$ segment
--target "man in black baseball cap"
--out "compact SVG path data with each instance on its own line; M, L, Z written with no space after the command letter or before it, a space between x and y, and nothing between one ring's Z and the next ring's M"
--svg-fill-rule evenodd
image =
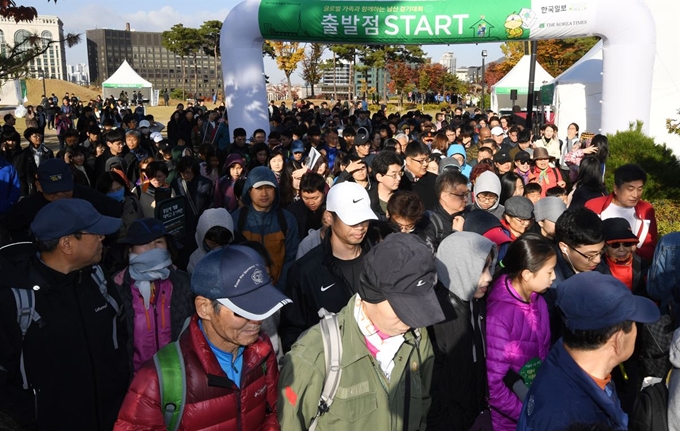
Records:
M121 302L113 282L107 278L98 263L102 256L102 238L120 229L121 219L100 215L89 202L79 199L60 199L48 204L38 212L31 225L35 247L29 255L4 255L14 263L13 275L23 277L23 284L0 287L0 348L0 393L7 395L0 398L0 410L10 413L17 422L28 429L112 429L129 380L125 322L121 314ZM34 394L39 387L40 397Z
M366 255L358 294L354 295L337 316L342 354L339 388L355 388L357 395L370 394L366 399L374 407L362 410L364 414L356 415L356 408L363 408L358 398L351 402L333 402L327 412L318 418L318 429L339 431L385 429L391 424L393 429L424 429L430 403L429 391L433 370L434 354L425 327L444 320L444 315L433 288L437 281L435 260L428 246L414 234L395 233L389 235ZM279 380L278 418L282 429L307 429L315 416L325 375L317 371L327 369L320 329L318 324L301 337L286 356ZM415 415L404 425L408 414Z
M571 423L604 424L616 430L628 430L628 417L621 407L611 375L612 370L633 354L637 332L636 323L654 323L661 317L658 308L650 299L635 295L622 283L613 277L595 272L584 272L575 275L557 285L557 305L562 314L564 326L563 338L557 341L546 360L541 367L525 399L517 430L555 431L566 429Z
M494 166L498 175L501 176L506 173L512 171L512 163L513 159L512 158L507 151L503 150L499 150L493 157Z
M39 211L51 202L63 199L78 198L90 202L100 214L117 217L122 213L122 204L106 196L91 188L74 183L73 176L69 166L62 159L49 159L40 164L37 175L36 184L38 191L31 195L25 197L15 204L0 222L10 235L13 242L27 241L31 240L30 226Z

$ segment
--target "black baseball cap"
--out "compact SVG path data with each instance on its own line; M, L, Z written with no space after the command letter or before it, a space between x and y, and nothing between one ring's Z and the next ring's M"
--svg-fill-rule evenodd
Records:
M361 298L367 302L376 304L387 300L399 319L411 328L422 328L443 321L445 317L434 290L437 280L435 261L432 252L422 240L415 235L404 233L394 233L389 235L364 257L364 266L358 291Z
M531 161L531 156L528 152L521 150L515 154L514 161L522 161L526 162L527 161Z
M495 163L499 163L501 164L513 161L508 152L503 151L499 151L494 155L493 160Z

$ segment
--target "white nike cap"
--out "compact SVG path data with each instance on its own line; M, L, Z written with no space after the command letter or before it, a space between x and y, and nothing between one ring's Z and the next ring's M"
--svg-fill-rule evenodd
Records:
M337 214L341 221L347 225L352 226L368 220L377 220L378 218L372 210L369 196L366 190L358 184L353 182L345 182L334 185L329 191L326 202L326 209Z

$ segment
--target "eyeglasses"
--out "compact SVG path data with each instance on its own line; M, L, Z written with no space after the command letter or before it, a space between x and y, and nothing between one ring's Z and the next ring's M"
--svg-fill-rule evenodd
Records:
M596 253L590 256L587 255L581 252L569 244L568 247L580 255L584 258L589 262L591 262L598 257L601 257L604 252L604 249L603 249Z
M477 194L476 199L479 201L483 201L488 203L492 203L496 201L497 200L497 196L493 195L483 195L480 193L481 194Z
M422 165L430 163L429 162L429 158L422 159L420 160L412 158L411 157L411 161L416 162Z
M528 224L530 224L532 220L530 219L524 219L517 217L513 217L516 221L522 224L530 225Z
M394 221L393 222L394 224L399 227L400 231L403 233L408 233L412 232L415 228L415 223L406 224L402 224L398 222Z
M636 243L632 242L615 242L607 244L610 248L615 249L617 249L621 247L622 246L626 248L630 248L636 245Z
M383 176L389 177L396 180L397 179L403 176L403 171L399 171L392 174L386 174Z
M516 164L517 163L521 165L527 165L531 163L527 160L516 160Z
M471 195L470 192L467 192L459 194L448 191L444 192L454 196L455 196L462 200L469 200Z

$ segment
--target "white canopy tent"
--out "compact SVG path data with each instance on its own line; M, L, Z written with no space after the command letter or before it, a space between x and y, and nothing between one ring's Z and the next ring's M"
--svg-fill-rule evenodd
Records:
M561 135L565 135L569 123L578 123L581 132L601 133L601 125L602 74L603 68L603 42L599 41L594 47L572 66L553 80L542 87L541 92L547 97L543 99L555 107L555 122Z
M526 109L527 102L528 86L530 65L531 63L529 55L525 55L515 66L515 67L493 86L491 88L491 108L495 113L502 109L512 109L513 103L510 98L511 90L517 90L517 99L514 104ZM552 81L553 77L536 61L534 86L534 90L538 91L545 82Z
M130 93L133 91L141 92L144 98L148 100L152 100L153 87L151 83L143 78L138 74L134 70L127 61L124 61L114 74L109 77L102 85L103 95L105 97L113 96L118 99L122 90ZM129 94L130 99L133 95Z

